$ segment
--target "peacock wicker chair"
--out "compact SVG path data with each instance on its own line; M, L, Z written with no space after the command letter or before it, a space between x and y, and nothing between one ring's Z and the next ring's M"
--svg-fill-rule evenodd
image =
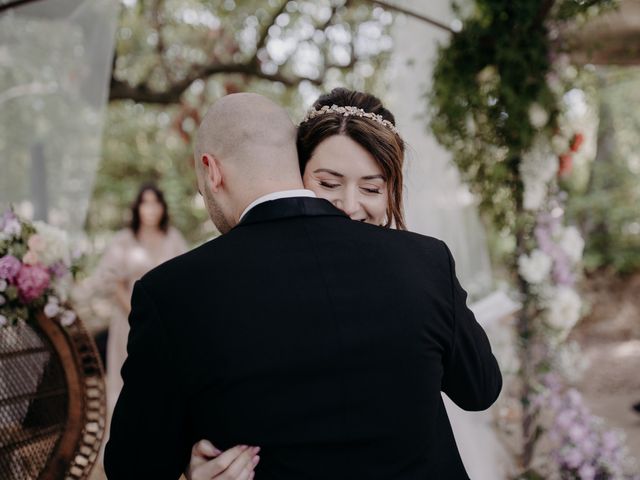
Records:
M105 391L103 370L94 342L78 318L72 325L65 327L41 314L31 323L21 322L16 325L0 328L0 479L76 480L87 479L98 456L105 428Z

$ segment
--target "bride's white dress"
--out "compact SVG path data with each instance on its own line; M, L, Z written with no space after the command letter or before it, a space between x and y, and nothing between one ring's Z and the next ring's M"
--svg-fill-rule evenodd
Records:
M450 154L442 148L428 131L427 102L424 96L429 87L438 44L447 41L448 33L413 18L399 16L394 27L393 77L388 81L393 87L385 98L395 116L399 128L408 146L405 174L405 206L408 228L413 231L442 239L449 245L455 257L457 273L463 286L476 301L469 306L490 338L494 352L503 370L501 359L507 356L504 350L513 348L508 331L510 327L507 320L519 307L502 292L495 291L483 228L479 220L472 196L460 180L458 172L450 161ZM442 394L464 465L472 480L498 480L507 478L512 468L512 460L493 427L493 407L484 412L465 412ZM448 24L453 18L449 0L435 0L428 2L417 0L403 0L395 3Z

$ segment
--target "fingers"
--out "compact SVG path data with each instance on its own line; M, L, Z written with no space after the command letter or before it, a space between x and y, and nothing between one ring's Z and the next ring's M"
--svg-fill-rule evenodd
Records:
M213 458L219 456L222 452L213 445L210 441L206 440L202 440L193 445L190 464L190 468L193 469L208 462Z
M255 471L250 467L245 467L245 468L241 473L235 480L253 480L255 476Z
M208 440L204 439L194 445L192 452L193 455L203 456L204 457L211 458L219 456L222 452L218 449Z
M208 480L212 479L221 480L236 480L237 476L244 475L243 468L248 467L251 472L257 463L254 459L260 448L256 447L249 447L245 445L237 446L225 451L215 458L199 466L194 470L192 478L196 480L204 479Z
M242 480L249 479L255 467L261 458L257 455L261 449L258 447L253 447L247 449L230 464L228 468L224 472L224 476L220 479L229 480L243 479Z

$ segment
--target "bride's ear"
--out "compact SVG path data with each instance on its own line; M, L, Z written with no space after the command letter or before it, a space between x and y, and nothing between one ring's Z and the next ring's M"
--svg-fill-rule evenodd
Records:
M207 153L203 153L201 159L201 161L204 167L205 173L205 179L209 184L212 192L217 193L222 183L222 172L220 162L212 155Z

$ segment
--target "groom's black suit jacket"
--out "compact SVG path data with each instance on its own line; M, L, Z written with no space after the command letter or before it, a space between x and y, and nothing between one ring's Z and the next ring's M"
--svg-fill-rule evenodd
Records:
M486 336L465 304L466 294L456 279L452 255L443 241L408 232L388 229L353 221L323 199L291 198L257 204L233 230L153 269L134 285L127 359L122 370L124 386L113 417L110 441L106 449L105 467L109 479L176 479L187 465L193 443L207 437L221 450L240 443L263 447L255 480L467 479L440 394L442 390L464 410L484 410L494 402L502 387L502 377Z

